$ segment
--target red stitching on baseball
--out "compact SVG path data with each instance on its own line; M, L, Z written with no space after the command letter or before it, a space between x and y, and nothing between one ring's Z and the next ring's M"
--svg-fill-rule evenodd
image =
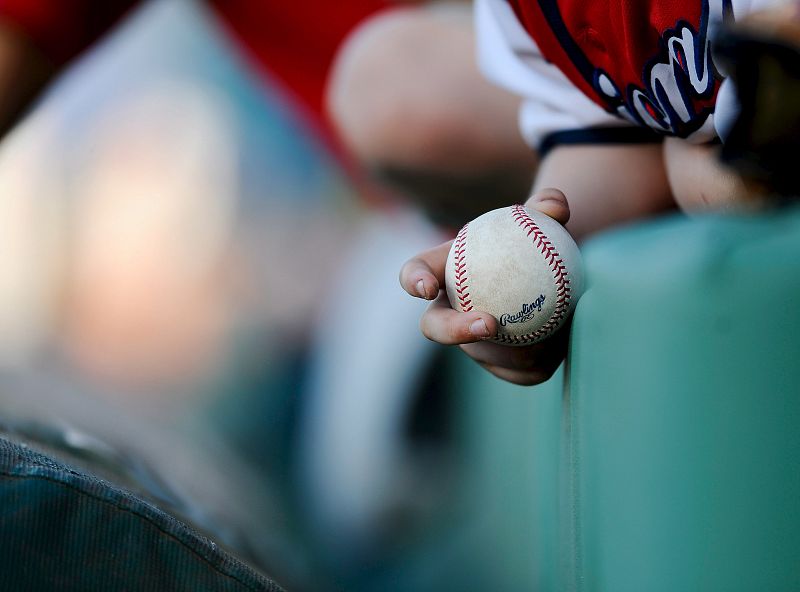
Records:
M468 289L465 258L466 253L467 223L459 232L455 240L454 249L455 285L459 304L463 312L468 312L472 310L471 298Z
M527 212L524 206L515 204L512 208L512 216L521 228L527 231L527 237L533 236L533 243L544 256L552 272L556 286L557 302L553 313L544 325L534 332L518 336L499 334L494 340L498 342L518 345L533 342L549 334L557 328L568 313L571 296L570 282L566 268L557 250Z

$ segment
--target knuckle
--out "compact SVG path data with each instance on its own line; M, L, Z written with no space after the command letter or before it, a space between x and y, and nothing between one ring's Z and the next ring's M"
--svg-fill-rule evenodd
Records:
M423 315L420 320L419 325L420 330L424 337L431 341L436 341L433 333L431 329L430 323L427 316Z
M458 325L460 324L452 323L447 326L447 334L451 343L463 343L474 340L469 332L468 328Z

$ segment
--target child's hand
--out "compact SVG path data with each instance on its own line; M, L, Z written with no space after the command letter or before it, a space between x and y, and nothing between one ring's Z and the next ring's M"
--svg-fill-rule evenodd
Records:
M553 374L565 356L568 332L568 325L546 341L523 347L511 347L485 341L497 333L497 320L489 314L476 311L462 313L451 309L444 287L444 270L452 240L423 253L408 261L400 271L400 284L410 295L433 301L419 323L422 331L427 338L439 343L451 345L456 344L488 371L500 378L516 384L531 385L543 382ZM563 192L553 189L544 189L533 195L525 205L550 216L562 224L566 224L570 214L568 204Z

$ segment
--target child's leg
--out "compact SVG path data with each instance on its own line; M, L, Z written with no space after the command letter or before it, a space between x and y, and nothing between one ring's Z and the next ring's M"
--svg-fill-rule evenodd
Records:
M446 2L426 7L403 8L381 13L357 28L339 51L328 87L328 109L345 145L365 167L386 183L423 207L437 221L457 226L493 207L524 200L528 196L536 164L535 154L525 144L518 130L517 115L520 99L484 80L475 63L475 44L470 4Z

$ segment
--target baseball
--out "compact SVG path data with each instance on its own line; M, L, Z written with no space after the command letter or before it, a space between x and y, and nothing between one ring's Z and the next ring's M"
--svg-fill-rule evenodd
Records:
M498 334L494 341L502 344L519 346L531 344L544 340L562 326L573 311L583 286L582 262L577 245L562 225L546 215L519 205L489 211L465 225L458 234L450 250L446 266L446 289L452 308L464 312L475 310L491 313L499 321Z

